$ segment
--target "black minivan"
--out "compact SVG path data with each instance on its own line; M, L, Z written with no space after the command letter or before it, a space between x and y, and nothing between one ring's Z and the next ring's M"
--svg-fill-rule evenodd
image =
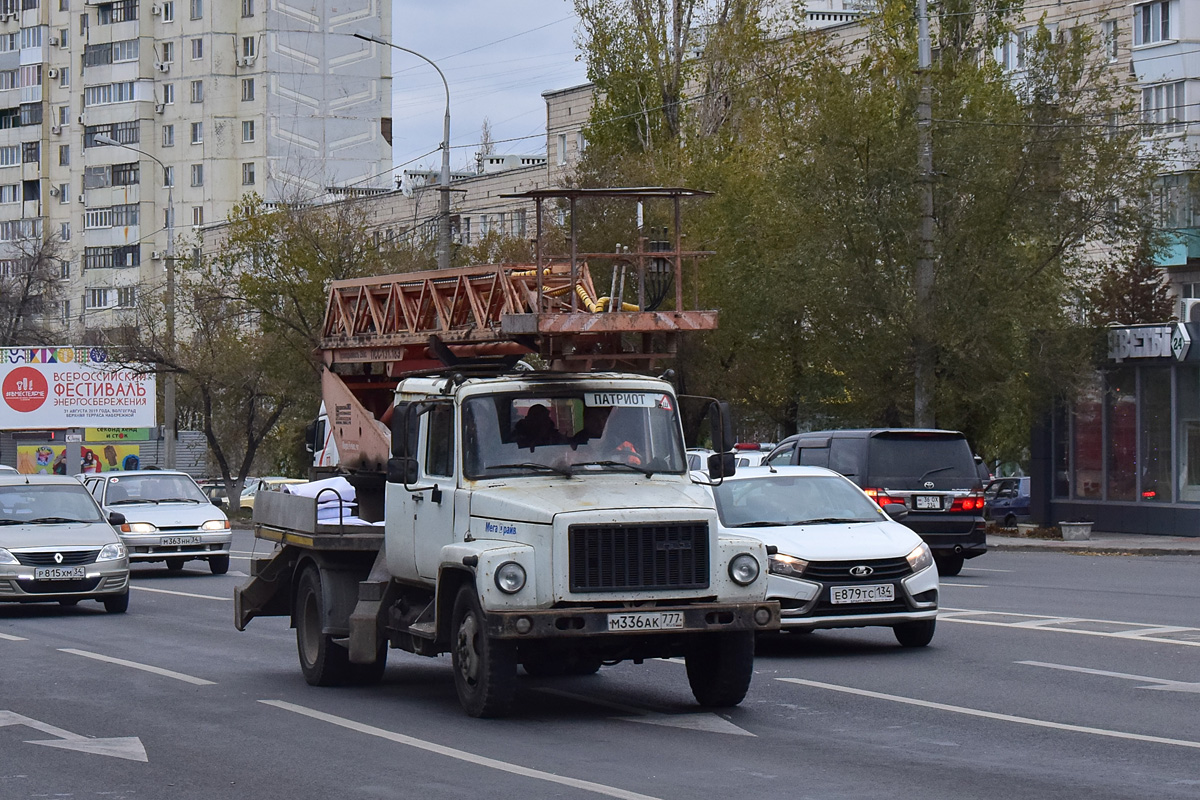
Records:
M851 479L882 506L901 504L909 510L903 523L922 537L932 550L941 575L952 576L960 573L964 560L987 552L982 487L972 451L964 435L954 431L923 429L857 429L800 433L783 439L764 461L768 465L800 465L826 467Z

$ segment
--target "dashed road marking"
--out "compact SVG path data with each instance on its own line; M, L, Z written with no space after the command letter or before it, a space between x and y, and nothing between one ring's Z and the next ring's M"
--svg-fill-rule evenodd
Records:
M259 700L264 704L322 721L347 729L460 761L499 771L543 781L624 800L659 800L650 796L602 784L555 774L495 759L383 729L288 702L277 700Z
M59 648L60 652L72 654L99 661L127 667L155 674L199 686L206 685L215 685L215 682L162 668L92 652L70 648Z
M6 634L0 633L0 640L11 641L27 641L26 638L13 635Z
M939 621L1027 630L1036 630L1120 639L1128 641L1141 641L1189 646L1200 646L1200 628L1070 617L1065 617L942 607L937 615Z
M209 595L153 588L135 585L131 585L131 588L139 591L180 596L201 599L205 599L223 601L231 601L231 597Z
M776 678L781 682L838 692L964 715L1043 728L1094 735L1111 738L1169 745L1200 750L1200 742L1056 722L934 702L851 687L796 678Z

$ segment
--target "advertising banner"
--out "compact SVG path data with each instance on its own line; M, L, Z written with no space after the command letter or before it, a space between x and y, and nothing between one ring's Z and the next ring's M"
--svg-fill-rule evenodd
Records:
M118 442L149 441L151 432L148 428L86 428L84 440L88 442Z
M140 466L140 445L95 444L81 446L81 472L86 473L97 473L118 470L137 470ZM17 450L17 470L23 474L67 474L65 465L66 457L66 447L59 445L18 445Z
M153 373L143 374L143 368L111 363L107 351L97 347L61 347L57 348L0 348L0 430L41 429L58 429L72 427L97 427L148 428L157 425L155 379Z

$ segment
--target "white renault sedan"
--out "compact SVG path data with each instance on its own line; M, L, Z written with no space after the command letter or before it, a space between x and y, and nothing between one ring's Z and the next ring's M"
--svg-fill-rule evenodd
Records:
M116 471L87 476L84 484L104 509L121 513L127 520L120 528L120 535L129 552L130 560L136 562L165 562L169 570L180 570L188 560L206 560L213 575L228 572L232 537L231 526L223 510L207 497L189 475L181 471L144 470L140 471Z
M112 526L122 521L120 515L107 517L80 483L72 478L59 476L0 475L0 601L31 602L55 602L69 606L86 599L100 601L109 613L123 613L128 609L129 567L126 551Z
M931 551L916 533L891 518L856 485L840 475L824 468L787 466L742 469L713 488L720 524L727 532L755 536L771 549L767 599L781 601L782 630L804 630L872 626L890 626L900 644L907 647L926 646L935 632L939 585Z

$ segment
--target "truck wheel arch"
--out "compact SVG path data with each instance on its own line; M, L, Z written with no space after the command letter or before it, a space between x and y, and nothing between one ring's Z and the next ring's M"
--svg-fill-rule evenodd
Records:
M450 641L450 630L454 604L461 586L475 584L475 571L465 567L444 566L440 571L437 587L436 609L437 631L437 640L440 646L448 646Z

